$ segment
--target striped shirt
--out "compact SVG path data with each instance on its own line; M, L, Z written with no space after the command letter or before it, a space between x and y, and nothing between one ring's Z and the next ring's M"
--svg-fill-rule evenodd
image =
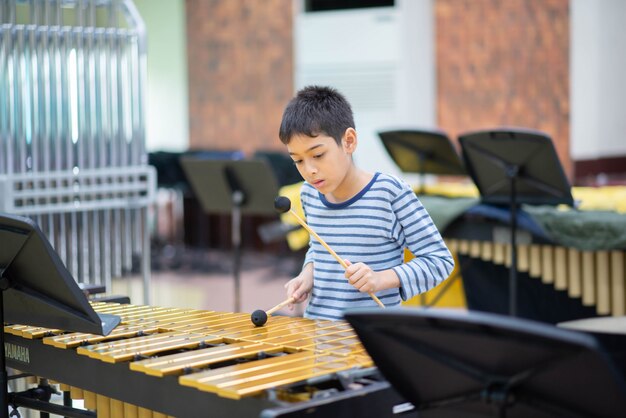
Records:
M342 258L354 263L363 262L376 272L393 268L400 281L400 287L377 292L376 296L388 307L400 305L401 300L407 300L436 286L448 277L454 267L454 261L428 213L409 186L401 180L391 175L376 173L368 185L355 196L347 201L336 204L330 202L312 186L305 182L301 190L301 199L308 225ZM314 284L309 303L303 315L308 318L340 320L345 309L361 307L377 307L376 302L366 293L360 292L349 283L345 277L343 268L315 238L311 237L304 264L312 262L314 269ZM415 256L410 262L404 263L404 248L408 248Z

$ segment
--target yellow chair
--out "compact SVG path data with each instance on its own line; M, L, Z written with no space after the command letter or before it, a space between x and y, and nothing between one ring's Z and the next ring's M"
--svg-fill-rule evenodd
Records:
M433 289L418 295L402 303L402 306L421 307L454 308L466 308L466 301L461 274L460 272L458 259L455 253L453 253L455 263L455 267L449 277ZM414 256L409 250L405 250L405 262L410 261Z

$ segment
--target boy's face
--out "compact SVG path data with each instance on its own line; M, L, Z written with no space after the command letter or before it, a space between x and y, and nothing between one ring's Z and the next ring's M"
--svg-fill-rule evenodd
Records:
M287 145L287 149L302 177L324 195L332 195L346 186L345 182L346 176L352 167L352 154L356 148L356 133L353 128L348 128L344 134L341 144L337 144L334 138L323 134L313 137L305 135L295 135Z

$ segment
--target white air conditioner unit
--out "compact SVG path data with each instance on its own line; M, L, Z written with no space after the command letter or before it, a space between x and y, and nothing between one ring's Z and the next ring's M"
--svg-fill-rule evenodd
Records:
M385 129L415 127L430 128L435 127L436 83L435 72L433 8L431 0L403 0L387 1L388 6L318 11L306 10L312 2L301 0L295 16L295 76L296 90L308 85L327 85L337 88L352 104L359 141L359 145L355 158L360 167L370 171L381 171L399 175L399 170L386 152L377 133ZM355 1L337 1L354 6L364 2Z

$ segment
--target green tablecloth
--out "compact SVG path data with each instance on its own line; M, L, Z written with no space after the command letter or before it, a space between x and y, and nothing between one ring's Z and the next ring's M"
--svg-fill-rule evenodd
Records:
M438 196L420 195L418 197L428 212L439 231L443 234L447 226L466 211L480 202L479 199L473 198L451 198Z
M541 227L552 240L561 245L582 250L599 250L626 249L626 215L615 212L599 211L560 210L550 206L537 206L523 205L522 209L530 215Z
M540 206L522 205L522 210L531 217L534 221L554 243L562 246L592 251L618 249L626 249L626 215L615 212L603 211L560 210L552 206ZM445 230L448 225L472 207L480 203L480 199L472 198L453 198L434 196L420 195L419 199L428 211L439 231L445 236Z

